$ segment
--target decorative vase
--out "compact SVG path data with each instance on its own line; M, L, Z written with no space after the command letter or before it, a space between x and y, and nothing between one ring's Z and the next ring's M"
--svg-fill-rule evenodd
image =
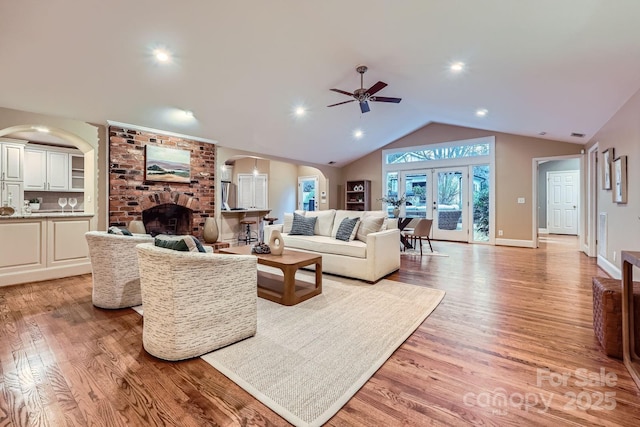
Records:
M217 224L214 217L207 217L204 222L203 235L204 241L207 243L213 243L217 242L219 235Z
M269 245L272 255L282 255L284 248L284 242L281 233L277 230L273 230L270 236Z
M400 209L398 207L394 207L393 210L393 214L395 218L398 218L400 213Z
M128 228L131 233L138 234L146 234L146 230L144 224L142 220L134 220L130 221L129 226Z

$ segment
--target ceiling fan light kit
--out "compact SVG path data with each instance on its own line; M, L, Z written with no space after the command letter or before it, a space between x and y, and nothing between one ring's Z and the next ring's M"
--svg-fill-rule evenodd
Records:
M402 100L400 98L373 96L388 85L380 80L368 89L364 89L363 76L368 69L368 67L364 65L360 65L356 67L356 71L360 74L361 86L352 93L338 89L329 89L332 91L353 97L354 99L337 103L336 104L328 105L328 107L332 107L356 101L358 102L362 113L366 113L371 111L367 101L377 102L398 103Z

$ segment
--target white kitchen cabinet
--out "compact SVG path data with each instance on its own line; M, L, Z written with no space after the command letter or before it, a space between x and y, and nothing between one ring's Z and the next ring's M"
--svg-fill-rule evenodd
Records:
M16 144L4 142L0 138L0 181L4 181L23 182L23 166L24 144Z
M23 178L24 164L23 166L24 147L24 143L13 143L10 139L0 138L0 206L12 206L17 212L21 211L23 200Z
M45 150L37 148L26 147L24 156L25 168L25 175L24 179L26 191L83 191L84 187L84 156L80 154L72 154L67 151L63 151Z
M64 153L52 151L47 151L47 190L52 191L67 191L69 188L69 157L68 153Z
M23 200L24 195L23 191L23 182L0 181L0 205L5 206L9 206L13 208L18 213L20 213L23 205Z
M69 154L69 191L84 191L84 155Z
M24 187L26 191L46 190L47 178L46 171L47 173L47 152L43 150L37 150L25 148L24 153L25 177L24 175Z
M250 174L238 174L238 192L237 207L248 209L267 209L268 201L267 195L268 191L267 174L261 174L256 175Z

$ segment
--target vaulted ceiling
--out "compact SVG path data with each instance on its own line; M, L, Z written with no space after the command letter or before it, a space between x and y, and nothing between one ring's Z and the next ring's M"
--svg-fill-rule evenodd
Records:
M433 121L532 136L584 144L640 87L640 0L402 0L247 1L53 0L0 1L0 60L0 106L99 123L110 120L215 140L221 145L297 160L344 165ZM329 90L334 87L351 93L361 85L355 69L360 63L370 67L364 77L365 89L382 80L389 84L376 95L403 98L399 104L370 102L371 112L362 114L357 102L326 108L349 97ZM156 63L151 52L161 46L173 56L168 63ZM466 65L462 72L454 73L449 67L458 60ZM302 105L307 112L299 118L293 111ZM355 129L362 129L362 139L353 138ZM477 109L487 109L485 117L475 115ZM186 117L181 110L192 110L193 118Z

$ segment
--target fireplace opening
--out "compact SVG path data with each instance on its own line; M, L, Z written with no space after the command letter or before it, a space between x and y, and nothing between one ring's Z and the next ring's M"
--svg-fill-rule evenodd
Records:
M146 231L153 236L160 234L183 235L191 234L193 217L192 210L188 208L175 204L163 204L148 208L142 212L142 218Z

